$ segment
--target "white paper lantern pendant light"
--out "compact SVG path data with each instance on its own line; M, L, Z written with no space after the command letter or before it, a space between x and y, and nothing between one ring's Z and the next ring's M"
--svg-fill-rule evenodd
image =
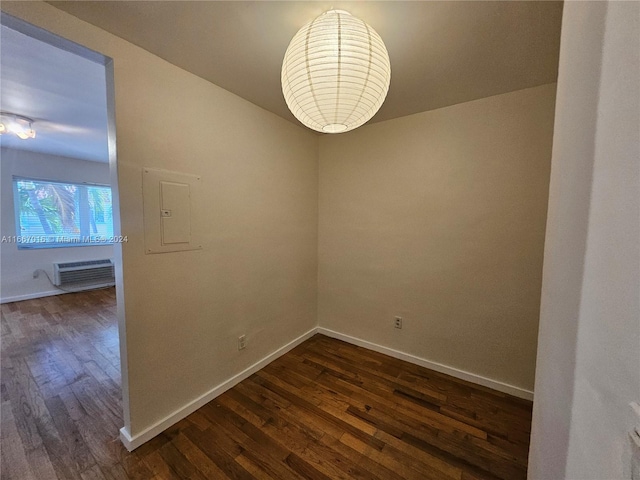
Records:
M281 80L284 97L289 108L296 118L311 129L326 133L340 133L355 129L365 123L379 110L388 92L390 81L390 65L388 53L381 38L374 29L361 20L342 10L329 10L300 29L291 41L284 57Z

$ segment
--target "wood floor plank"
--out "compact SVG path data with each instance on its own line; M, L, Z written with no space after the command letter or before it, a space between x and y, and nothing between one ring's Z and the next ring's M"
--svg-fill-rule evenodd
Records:
M1 417L0 430L2 433L2 438L0 442L0 456L2 464L0 471L0 478L5 479L21 477L25 480L37 480L31 471L24 448L17 429L9 401L3 401L1 405Z
M355 381L331 369L327 368L324 375L318 376L317 384L326 386L349 396L353 402L359 401L364 404L375 405L382 411L387 407L399 418L410 417L409 423L421 422L439 430L456 430L486 439L486 432L467 423L459 421L430 408L425 408L401 396L396 396L393 392L389 393L377 388L370 382Z
M106 478L102 472L97 464L92 467L82 472L81 475L82 480L106 480Z
M349 480L515 480L526 479L532 403L322 335L312 337L131 453L126 451L117 437L123 423L117 322L114 289L105 289L1 305L0 395L2 410L0 479L5 480L93 480L128 479L145 480L202 479Z
M383 444L370 435L365 431L352 424L345 421L334 413L329 413L326 406L323 408L304 398L304 396L298 396L288 389L273 383L257 374L263 387L281 396L302 409L325 420L330 424L342 429L344 431L348 431L368 444L374 446L379 449L383 448Z
M351 405L362 409L375 408L379 413L393 418L394 423L410 425L422 425L426 428L473 435L479 438L486 438L487 433L467 423L458 421L436 412L429 408L423 409L408 404L399 398L379 396L358 386L334 377L329 372L318 378L318 387L332 390L348 397Z
M96 463L76 425L71 418L59 396L55 396L45 400L45 404L50 413L55 426L69 453L70 458L73 462L74 470L81 472L92 468Z
M185 457L192 464L200 471L205 478L212 479L212 478L224 480L230 477L221 469L181 432L173 440L173 442L176 447Z
M346 468L348 473L354 478L358 478L358 475L365 478L369 478L366 473L362 473L358 474L357 463L366 463L367 459L363 458L355 451L349 448L335 449L338 439L343 434L342 430L330 430L330 425L319 418L315 418L306 414L303 410L298 409L292 405L288 409L279 411L279 415L286 421L303 431L310 437L308 441L323 449L329 448L334 450L333 457L339 452L343 458L340 462L335 462L343 465L347 464ZM287 450L283 449L279 449L274 452L274 457L280 459L288 454ZM251 445L250 443L246 445L253 448L248 448L247 454L250 452L256 452L257 445ZM391 479L396 478L394 472L386 472L385 478ZM286 478L282 473L278 473L274 478ZM374 470L380 470L385 468L375 464Z
M164 460L159 450L157 450L144 457L144 462L150 471L154 472L154 478L157 478L165 480L180 480L181 477L178 476Z
M347 432L339 439L343 444L357 451L362 455L376 462L392 472L396 472L398 477L410 480L423 480L425 477L425 473L414 469L408 463L402 462L402 459L385 449L379 451L368 446ZM444 474L437 477L437 480L450 480L453 478ZM435 475L431 478L436 478Z
M206 477L198 470L196 466L189 462L188 460L172 442L168 442L158 450L166 464L177 474L179 478L186 478L196 480L206 480Z
M232 411L220 406L210 412L217 414L206 416L238 444L243 445L244 451L236 457L244 459L240 464L253 475L259 478L266 475L270 478L277 478L283 480L297 480L298 476L295 471L291 470L283 461L290 452L278 444L271 442L264 442L266 436L261 432ZM247 431L242 430L247 427Z
M212 428L202 431L194 427L190 427L184 430L184 434L188 438L195 444L230 478L234 480L251 480L255 478L240 465L234 458L243 452L243 448L229 441L218 431Z

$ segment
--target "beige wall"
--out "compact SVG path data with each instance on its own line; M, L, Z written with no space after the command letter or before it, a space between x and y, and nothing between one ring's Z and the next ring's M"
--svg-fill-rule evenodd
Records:
M319 290L319 326L527 390L533 389L544 238L553 126L555 83L370 125L344 135L320 137ZM394 315L403 316L403 330L393 328Z
M2 10L113 58L115 71L118 171L123 232L130 240L123 246L124 292L125 305L130 417L129 432L135 435L316 325L317 265L317 136L266 111L131 44L41 2L2 2ZM142 166L199 174L208 199L203 205L193 205L196 216L202 219L203 250L145 256L142 226ZM247 350L237 351L237 336L247 334Z

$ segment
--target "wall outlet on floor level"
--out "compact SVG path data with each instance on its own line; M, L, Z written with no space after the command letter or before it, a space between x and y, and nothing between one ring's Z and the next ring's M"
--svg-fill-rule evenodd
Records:
M246 335L242 335L238 337L238 350L242 350L246 348Z
M34 279L38 278L40 273L39 270L35 270L33 273L33 277Z
M395 318L395 322L394 324L395 328L400 329L402 329L402 317L396 316Z

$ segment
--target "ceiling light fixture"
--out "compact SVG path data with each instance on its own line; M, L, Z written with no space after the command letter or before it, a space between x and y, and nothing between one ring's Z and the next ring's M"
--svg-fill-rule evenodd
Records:
M340 133L352 130L364 124L379 110L388 92L390 81L390 63L388 53L381 38L374 29L361 20L342 10L329 10L300 29L290 42L284 57L281 79L283 92L287 105L296 118L311 129L326 133Z
M8 112L0 112L0 135L11 133L24 140L31 138L35 138L36 132L33 127L34 120L24 116Z

